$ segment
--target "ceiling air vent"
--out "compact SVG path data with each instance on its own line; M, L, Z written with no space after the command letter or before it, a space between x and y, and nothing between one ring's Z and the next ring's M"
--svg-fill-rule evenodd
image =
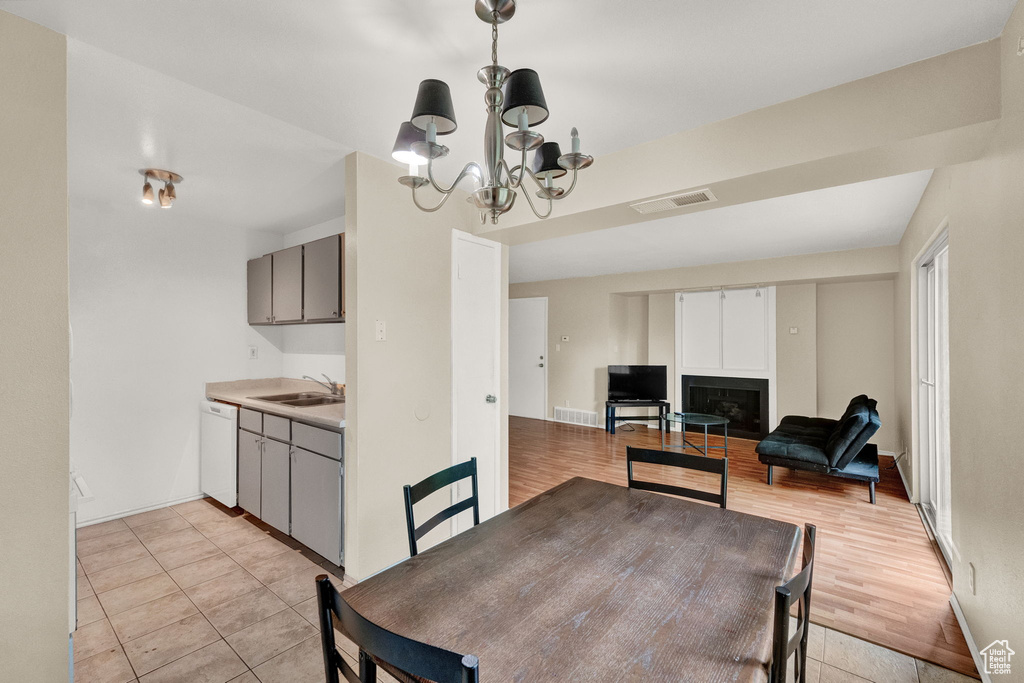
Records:
M630 204L631 208L641 214L648 214L666 211L704 203L714 202L718 199L710 189L706 188L700 190L688 192L658 199L644 201Z

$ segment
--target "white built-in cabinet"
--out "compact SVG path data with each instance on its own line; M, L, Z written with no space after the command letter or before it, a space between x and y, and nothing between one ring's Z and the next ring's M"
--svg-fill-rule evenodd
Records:
M271 325L334 322L344 322L344 233L278 251L247 262L247 303L248 321L250 325Z
M707 371L750 372L751 376L758 376L771 370L770 349L774 332L774 311L770 303L773 287L750 288L680 293L678 313L679 365L682 370ZM695 374L715 374L712 372L698 372Z

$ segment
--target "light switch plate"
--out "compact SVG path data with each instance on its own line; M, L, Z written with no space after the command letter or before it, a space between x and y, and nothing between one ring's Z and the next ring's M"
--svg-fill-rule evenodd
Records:
M258 346L250 345L248 348L248 356L249 360L258 360Z
M381 320L376 320L375 336L375 340L381 342L386 341L386 322Z
M790 327L788 332L792 335L794 335L798 334L798 327Z

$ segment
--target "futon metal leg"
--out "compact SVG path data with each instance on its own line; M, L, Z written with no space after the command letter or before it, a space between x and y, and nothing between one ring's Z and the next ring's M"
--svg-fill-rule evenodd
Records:
M869 482L869 486L870 504L876 504L875 482L871 481Z
M768 464L767 469L767 484L772 486L773 482L773 466Z

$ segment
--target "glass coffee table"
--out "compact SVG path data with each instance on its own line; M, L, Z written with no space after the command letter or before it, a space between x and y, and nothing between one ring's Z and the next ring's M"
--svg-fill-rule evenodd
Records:
M662 450L669 448L679 448L685 453L688 446L696 450L706 457L709 450L723 450L723 456L727 458L728 438L727 434L729 421L726 417L692 412L670 412L665 417L665 428L662 432ZM687 425L703 426L704 434L704 445L703 450L686 439L686 429ZM665 436L669 429L669 423L676 423L681 425L683 440L682 445L666 445ZM724 435L724 446L708 446L708 427L723 425Z

